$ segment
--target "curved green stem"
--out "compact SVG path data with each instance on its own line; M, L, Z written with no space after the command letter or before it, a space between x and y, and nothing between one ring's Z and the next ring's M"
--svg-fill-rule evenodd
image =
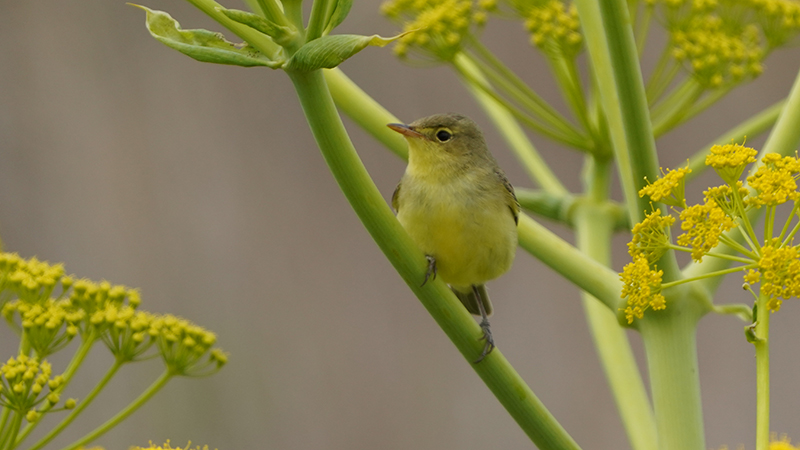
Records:
M62 375L64 382L53 392L60 394L67 386L87 356L92 347L97 340L97 332L92 328L84 339L76 352ZM39 424L44 414L41 414L38 419L33 422L27 424L17 438L17 445L23 442L27 437ZM45 406L40 410L44 412L48 411L51 407Z
M505 408L537 446L542 449L578 449L577 444L563 429L516 372L497 348L478 364L471 363L481 354L483 331L442 280L435 280L419 286L428 266L425 258L396 219L368 174L348 137L320 71L306 73L287 72L295 87L310 127L324 158L336 180L357 215L391 263L438 324Z
M654 415L638 367L625 331L620 325L615 313L586 292L582 291L584 309L594 342L632 448L636 450L656 450L658 444ZM602 264L611 264L610 251L611 236L614 230L614 220L603 205L587 201L578 206L575 216L578 247Z
M769 329L771 312L768 307L769 298L764 295L759 295L757 305L757 319L755 325L755 334L758 339L754 342L756 357L756 381L757 385L756 392L756 450L768 450L770 434L770 401L769 394L770 390L769 363Z
M465 82L464 84L489 116L504 138L532 179L536 182L546 191L556 194L563 195L567 193L566 189L547 164L527 137L522 129L511 114L502 105L489 95L485 93L483 89L477 88L474 84ZM458 54L454 60L454 64L462 71L470 74L477 80L485 83L480 70L477 65L463 54Z
M27 450L37 450L43 447L62 432L67 426L71 424L74 420L94 399L108 383L118 370L124 363L117 359L104 376L86 397L78 403L74 409L55 427L30 448Z
M652 116L653 118L653 132L656 137L661 136L672 129L684 120L691 108L703 94L704 88L692 79L686 79L683 85L673 91L668 97L653 108Z
M67 446L62 450L74 450L93 441L117 425L133 413L157 393L174 375L168 368L164 373L147 388L140 396L118 413L97 428L80 439Z
M3 430L6 432L0 441L0 449L12 450L16 448L17 435L20 429L23 418L23 416L20 412L16 412L13 416L10 426L7 430Z

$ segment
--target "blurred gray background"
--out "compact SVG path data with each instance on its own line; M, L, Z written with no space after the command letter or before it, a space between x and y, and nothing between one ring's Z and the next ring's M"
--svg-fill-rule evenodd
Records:
M380 253L340 193L316 149L287 76L277 71L200 64L156 42L145 30L143 12L116 1L0 2L0 234L7 250L66 264L68 273L142 288L144 310L182 315L218 333L220 345L230 353L230 364L212 378L175 380L129 420L97 441L109 450L171 439L173 445L208 444L211 449L430 449L529 448L533 446L440 331ZM577 290L522 250L511 272L490 285L496 309L492 324L499 347L565 427L586 450L629 448L585 325ZM485 130L489 144L514 185L531 187L489 122L446 67L412 68L397 61L388 49L368 49L341 66L361 86L405 122L437 112L458 111L474 117ZM752 444L754 437L754 357L738 319L710 316L701 322L698 341L708 446ZM767 60L763 78L739 89L707 113L657 142L664 167L674 167L723 131L785 95L800 65L798 49L780 51ZM800 438L800 392L796 384L800 365L796 329L800 306L789 300L773 320L773 429ZM521 25L493 18L485 32L486 44L548 99L562 107L544 61L530 48ZM130 401L159 374L162 366L156 361L128 366L66 435L48 447L58 448L93 428ZM347 121L354 142L382 192L389 198L405 164ZM358 2L339 32L393 35L399 28L378 15L379 2ZM543 154L572 189L577 189L581 157L546 140L533 137ZM150 0L147 6L168 11L186 28L222 29L183 1ZM97 347L68 395L82 397L111 363L110 358ZM749 302L738 276L731 279L717 302ZM0 359L13 355L18 341L4 326L0 330ZM625 263L625 236L616 239L616 270ZM694 197L716 179L708 175L689 189ZM571 241L571 232L556 225L556 231ZM637 335L630 336L643 363ZM759 149L763 138L747 141Z

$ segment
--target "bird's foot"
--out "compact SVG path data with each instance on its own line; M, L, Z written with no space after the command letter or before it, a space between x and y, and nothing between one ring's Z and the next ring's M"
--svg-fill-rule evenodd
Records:
M424 280L420 287L424 286L428 281L429 279L433 280L437 277L437 272L436 261L434 257L430 255L425 255L428 262L428 267L425 276Z
M480 363L487 355L491 353L495 346L490 326L488 319L484 317L480 323L480 327L483 332L483 337L479 340L484 340L485 344L482 352L480 357L473 363L475 364Z

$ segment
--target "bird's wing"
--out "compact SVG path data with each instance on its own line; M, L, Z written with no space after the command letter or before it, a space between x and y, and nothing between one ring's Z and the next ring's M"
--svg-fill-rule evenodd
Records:
M398 184L392 195L392 206L395 211L395 212L399 212L399 207L398 198L401 186L402 183L398 183Z
M518 201L515 195L513 186L510 183L502 170L498 168L495 171L496 176L500 179L504 186L506 190L506 195L505 197L506 203L513 216L515 223L518 223L518 219L520 211L520 206ZM397 191L396 189L395 194L396 196ZM399 191L399 185L398 188Z

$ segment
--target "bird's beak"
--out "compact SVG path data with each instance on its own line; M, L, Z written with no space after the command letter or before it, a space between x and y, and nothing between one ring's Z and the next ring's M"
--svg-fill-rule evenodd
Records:
M416 138L427 139L426 136L416 131L407 125L403 124L395 123L391 123L386 125L391 129L409 138Z

